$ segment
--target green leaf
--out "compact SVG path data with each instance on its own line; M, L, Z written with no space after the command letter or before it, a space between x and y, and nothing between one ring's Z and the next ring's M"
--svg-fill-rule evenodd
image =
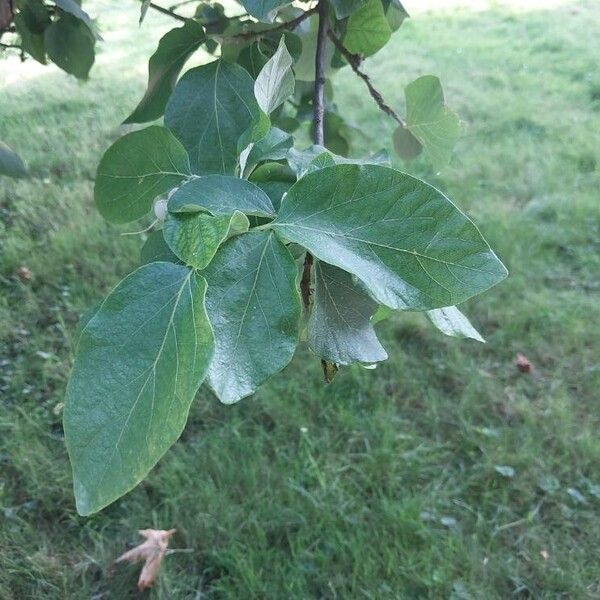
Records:
M354 12L365 5L368 0L330 0L331 4L334 9L336 17L339 20L346 18Z
M206 281L189 269L167 262L144 265L124 279L108 296L80 334L73 368L67 390L64 420L65 438L72 466L77 507L80 514L88 515L101 509L132 489L142 480L182 432L192 400L204 378L213 355L214 339L204 306Z
M450 160L454 146L459 136L460 126L458 116L445 105L441 83L437 77L429 75L418 78L405 88L407 110L406 125L411 134L415 137L422 146L435 168L439 169L446 165ZM397 130L395 136L399 135Z
M140 258L141 264L146 264L154 262L172 262L177 264L180 263L179 258L174 254L165 241L162 230L157 230L150 233L140 251Z
M209 211L214 215L229 215L237 210L247 215L270 217L275 216L275 210L269 198L259 187L248 181L230 176L210 175L191 179L178 189L169 199L168 210L173 213Z
M336 164L370 164L388 166L390 165L390 159L388 153L383 150L364 158L355 159L342 156L333 153L322 146L314 145L302 151L291 148L288 153L287 158L289 165L300 178L306 173L315 171L325 167L332 166Z
M101 41L102 39L94 25L90 17L75 0L53 0L55 5L62 10L80 20L89 30L97 40Z
M238 140L237 145L237 154L240 154L244 151L248 151L248 146L261 140L267 135L271 127L270 116L259 109L257 115L248 128L242 134Z
M206 306L215 334L215 355L209 371L209 383L221 401L227 404L233 403L253 393L264 381L287 365L293 355L297 343L300 303L296 283L297 268L294 259L287 249L271 232L255 231L235 237L224 244L203 274L208 282Z
M44 37L45 48L49 58L58 66L66 72L72 74L80 79L87 79L90 70L94 62L95 56L94 49L95 41L88 28L78 19L69 14L64 14L61 18L55 21L45 30Z
M394 132L392 139L395 151L402 159L411 160L420 155L423 149L421 142L412 134L408 128L403 125L399 125Z
M337 165L306 175L290 188L272 227L288 241L299 243L320 259L352 273L364 283L371 294L382 304L398 309L427 310L456 304L491 287L507 275L506 269L491 250L473 223L438 190L418 179L386 167L371 165Z
M248 73L240 66L219 60L190 70L179 80L167 105L165 112L165 124L182 142L189 154L193 171L200 174L233 174L238 163L238 139L250 126L260 118L259 108L253 93L254 82Z
M242 176L249 171L260 162L268 160L283 160L293 145L293 137L287 133L277 128L272 127L265 137L258 141L248 146L244 155L244 161L240 155L240 168Z
M150 211L154 199L161 194L169 191L186 179L190 171L187 153L181 144L165 127L151 126L144 129L127 134L116 141L104 154L98 167L94 191L96 204L100 212L107 220L117 223L125 223L138 219Z
M273 22L279 8L283 6L291 3L291 0L239 0L248 13L260 21L267 22Z
M230 215L216 216L202 212L169 214L165 222L163 230L165 241L176 256L186 264L194 268L203 269L208 265L215 255L220 245L230 237L248 231L249 227L249 220L242 212L236 211Z
M387 354L377 338L370 319L377 309L377 303L355 282L350 274L332 265L317 261L314 268L315 274L315 284L312 307L308 322L307 341L311 350L321 358L339 365L347 365L355 362L374 363L387 359Z
M286 47L284 37L282 36L277 50L274 55L270 58L261 70L255 82L254 89L255 96L259 106L266 114L270 114L294 93L295 82L293 73L291 68L293 61Z
M140 10L139 25L141 25L145 18L148 10L151 4L151 0L142 0Z
M384 11L388 22L392 31L395 31L400 28L405 19L410 17L408 13L403 6L400 0L382 0Z
M246 69L253 79L257 78L260 72L269 59L267 55L264 54L261 47L260 42L254 42L240 51L236 62L245 69Z
M438 309L427 311L426 314L429 319L437 329L446 335L450 336L473 339L485 344L485 340L473 326L465 315L456 306L449 306Z
M276 210L280 207L282 197L296 181L296 177L288 166L277 163L265 163L253 171L249 179L267 194Z
M19 12L14 17L14 21L15 27L21 39L21 45L24 51L30 54L34 59L43 64L46 64L46 53L44 43L44 31L51 23L48 8L43 4L42 0L28 0L21 4Z
M175 86L178 76L187 60L200 46L205 39L204 31L201 25L192 19L188 19L181 28L172 29L162 37L154 54L150 57L148 69L148 85L144 96L132 114L123 123L140 123L154 120L163 115L168 100Z
M387 44L391 36L391 29L384 12L381 0L368 0L365 5L351 14L348 20L344 40L344 45L351 53L368 56L375 53Z
M0 175L6 175L14 178L27 177L27 169L21 157L16 153L7 145L0 140Z

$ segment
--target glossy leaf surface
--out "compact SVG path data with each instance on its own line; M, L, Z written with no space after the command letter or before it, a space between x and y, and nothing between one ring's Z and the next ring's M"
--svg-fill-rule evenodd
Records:
M291 360L297 343L300 308L299 296L296 286L297 268L292 255L272 232L258 231L236 236L224 244L203 274L208 282L206 306L215 334L215 355L209 371L209 383L221 401L229 405L251 394L272 375L282 369Z
M237 65L219 60L190 70L184 74L177 84L170 98L165 111L165 124L183 144L189 154L192 170L199 174L233 174L238 163L238 139L254 122L258 122L260 117L259 107L254 96L254 82L246 70Z
M208 211L215 215L229 215L237 210L248 215L271 217L275 216L275 210L268 196L259 187L248 181L232 176L209 175L204 177L192 178L179 188L171 197L168 204L168 210L174 213Z
M491 250L473 223L438 190L418 179L386 167L370 165L336 165L304 176L287 193L273 227L284 239L301 244L319 259L339 267L357 276L380 303L399 309L426 310L455 304L487 289L506 277L506 269Z
M205 281L188 268L165 262L144 265L123 280L109 295L80 333L74 365L67 391L64 419L65 438L73 469L75 494L79 513L85 515L98 511L130 490L141 481L182 432L191 403L205 375L214 351L212 331L204 308Z

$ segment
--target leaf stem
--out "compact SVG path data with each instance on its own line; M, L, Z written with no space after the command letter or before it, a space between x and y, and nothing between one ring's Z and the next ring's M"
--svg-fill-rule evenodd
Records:
M173 10L165 8L153 2L151 2L149 6L156 11L182 22L185 22L189 19L177 13Z
M328 35L340 53L344 56L356 75L363 80L368 89L371 96L375 101L380 109L402 126L406 126L404 121L385 101L382 95L373 85L368 75L359 68L363 60L359 55L351 53L343 44L339 38L329 29Z

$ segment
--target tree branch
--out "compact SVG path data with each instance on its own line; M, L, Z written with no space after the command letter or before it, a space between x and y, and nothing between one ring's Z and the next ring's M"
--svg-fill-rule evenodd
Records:
M187 18L177 13L171 9L165 8L151 1L149 7L159 12L172 18L182 22L186 22Z
M343 44L331 30L327 34L338 50L345 58L357 76L363 80L367 87L371 96L375 101L380 109L386 114L402 126L406 126L404 121L385 101L382 95L373 85L369 76L360 69L362 61L361 57L348 51Z
M323 146L325 141L324 138L324 116L325 112L324 95L324 86L326 81L325 70L327 33L329 28L328 23L328 11L327 0L320 0L317 7L319 15L319 23L317 37L317 44L315 58L315 78L313 98L313 109L314 143ZM300 285L302 298L305 309L308 311L310 305L311 285L311 268L313 264L313 256L307 251L305 258L303 272Z
M289 21L281 23L274 27L260 31L251 31L239 33L232 36L232 38L243 39L252 39L259 38L267 34L276 33L280 31L290 31L294 29L305 20L318 11L318 5L312 8L307 10L297 17Z

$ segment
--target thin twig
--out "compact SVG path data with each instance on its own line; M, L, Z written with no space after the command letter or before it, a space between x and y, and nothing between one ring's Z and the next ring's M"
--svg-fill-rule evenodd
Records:
M319 23L317 37L317 44L315 58L315 78L313 98L313 109L314 143L323 146L325 141L324 138L324 117L325 111L324 96L326 51L327 33L329 28L328 21L328 11L327 0L320 0L316 8L319 14ZM311 253L307 252L305 258L302 276L300 286L303 303L306 310L308 310L310 305L311 285L311 270L313 263L313 257Z
M188 19L181 15L170 9L165 8L153 2L151 2L149 6L156 11L182 22L186 22Z
M324 88L326 80L325 74L326 48L328 29L328 10L326 0L320 0L318 5L319 13L319 23L317 37L317 43L315 61L315 79L313 99L314 143L323 146L324 144L324 115L325 111L324 100Z
M297 17L289 21L281 23L275 27L259 31L251 31L239 33L232 36L232 38L243 39L252 39L259 38L267 34L276 33L280 31L292 31L305 20L318 11L318 5L312 8L307 10Z
M348 51L336 35L330 30L327 34L338 50L345 58L357 76L361 78L366 85L370 94L382 111L401 125L405 127L405 122L385 101L382 95L373 85L369 76L360 69L362 61L361 57Z
M9 44L1 43L0 41L0 48L5 49L17 49L22 50L22 48L20 45L14 44Z

